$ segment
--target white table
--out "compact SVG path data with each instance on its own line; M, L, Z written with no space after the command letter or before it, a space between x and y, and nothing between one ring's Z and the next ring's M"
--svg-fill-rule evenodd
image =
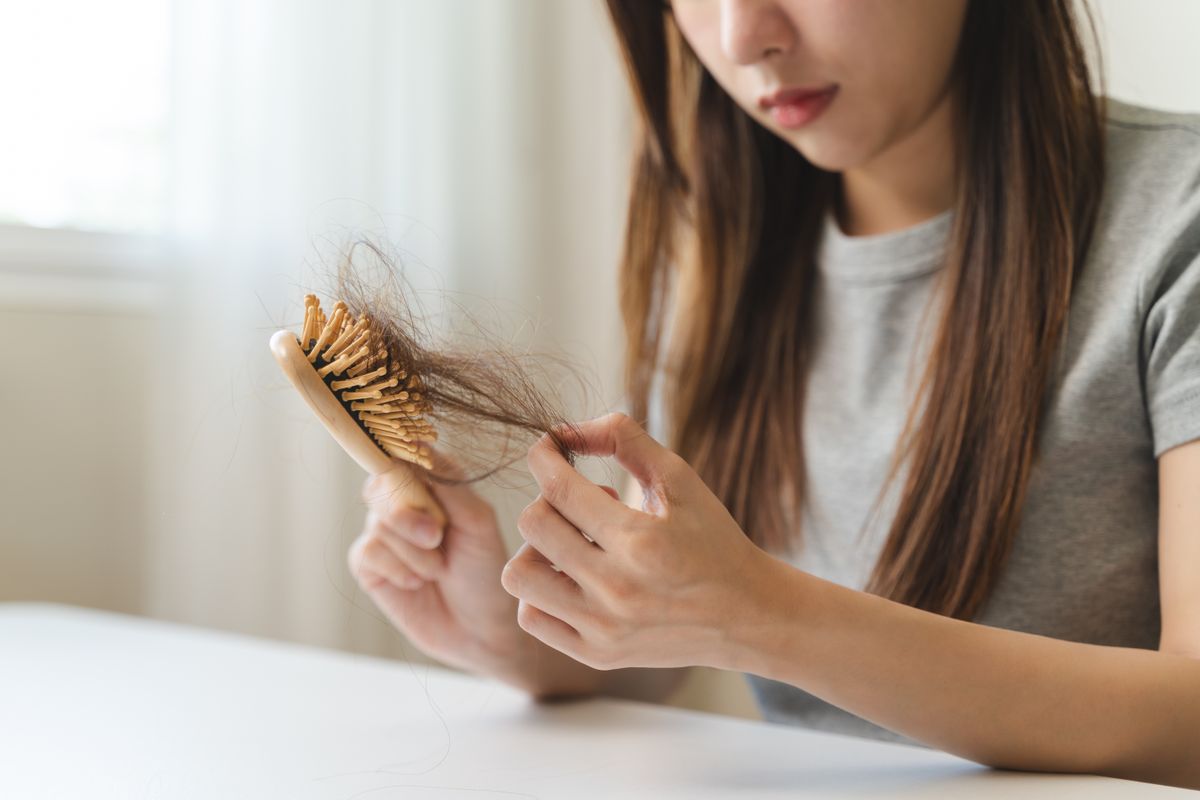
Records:
M126 800L193 798L334 798L342 800L644 797L648 798L771 797L1029 797L1080 798L1197 796L1191 792L1087 776L1039 775L994 771L937 752L624 701L591 700L546 706L502 685L441 670L69 607L19 604L0 606L0 798L120 798Z

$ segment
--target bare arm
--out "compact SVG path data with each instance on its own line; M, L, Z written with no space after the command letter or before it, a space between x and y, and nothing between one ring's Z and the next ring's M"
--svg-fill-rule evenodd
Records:
M1166 452L1160 460L1160 577L1164 626L1159 651L1082 644L946 618L813 578L780 561L768 566L755 607L756 624L738 630L742 639L727 667L739 668L801 687L842 708L931 745L992 766L1031 770L1082 772L1200 788L1200 630L1200 595L1194 579L1200 567L1200 441Z

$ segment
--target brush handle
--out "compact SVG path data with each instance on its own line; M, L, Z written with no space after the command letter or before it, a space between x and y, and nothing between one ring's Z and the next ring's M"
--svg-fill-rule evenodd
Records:
M379 495L371 501L386 499L429 514L443 527L447 516L431 494L421 476L406 461L390 457L367 435L322 379L308 359L292 331L280 330L270 340L271 351L286 377L338 444L368 473L381 477Z

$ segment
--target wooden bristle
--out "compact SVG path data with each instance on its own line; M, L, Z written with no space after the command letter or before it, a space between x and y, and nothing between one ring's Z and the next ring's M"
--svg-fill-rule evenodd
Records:
M386 454L433 469L428 443L436 441L437 432L423 415L431 410L428 403L422 399L423 384L418 377L392 359L376 326L366 317L356 319L342 301L335 303L332 314L327 318L314 294L305 296L305 316L299 344L326 384L361 427Z

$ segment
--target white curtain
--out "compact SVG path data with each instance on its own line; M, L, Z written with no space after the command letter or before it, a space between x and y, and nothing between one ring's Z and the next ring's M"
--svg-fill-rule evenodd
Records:
M436 312L444 295L461 304L492 300L504 324L533 321L537 344L570 353L596 374L602 392L590 414L620 398L615 382L620 337L615 303L616 261L623 218L628 112L621 72L599 0L176 0L173 8L172 277L152 383L156 450L148 483L148 612L157 617L378 653L407 652L347 575L344 553L361 522L360 471L333 443L286 386L265 345L276 326L297 324L304 290L325 288L324 279L348 236L365 231L394 244L425 307Z

